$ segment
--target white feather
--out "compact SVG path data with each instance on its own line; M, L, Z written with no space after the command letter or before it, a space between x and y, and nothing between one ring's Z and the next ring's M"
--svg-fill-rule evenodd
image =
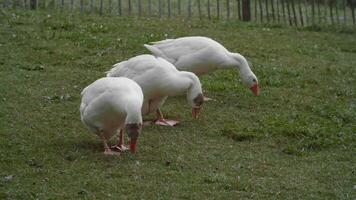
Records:
M142 89L144 96L144 102L142 110L142 114L148 114L158 109L163 104L165 99L169 96L179 95L185 92L188 92L187 99L191 105L193 100L197 95L202 93L201 85L197 76L190 72L180 72L169 62L162 58L149 55L140 55L114 65L112 69L107 74L107 76L126 77L136 81Z
M121 78L105 77L97 80L88 86L81 92L82 98L80 108L81 120L92 132L97 133L103 129L107 140L116 133L118 129L123 127L126 123L142 123L141 109L143 101L143 94L141 89L137 83L127 78Z
M165 58L165 59L173 64L178 70L189 71L194 73L199 76L205 74L211 73L219 69L228 69L235 68L239 70L241 78L247 86L249 86L254 83L250 83L253 79L258 80L251 70L247 61L243 56L237 53L230 53L224 46L212 39L205 37L193 36L195 37L185 37L174 39L170 39L154 42L153 45L144 45L153 55Z

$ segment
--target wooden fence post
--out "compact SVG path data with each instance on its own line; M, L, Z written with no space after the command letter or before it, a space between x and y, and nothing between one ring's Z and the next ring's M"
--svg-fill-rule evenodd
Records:
M322 16L322 14L320 6L320 2L318 0L317 2L316 5L317 3L318 17L319 15L318 19L318 23L320 24L322 20L321 14Z
M100 17L103 13L103 0L100 0L100 6L99 11Z
M158 4L159 2L159 18L163 17L162 16L162 5L161 0L159 0Z
M274 0L271 0L271 3L272 15L273 22L275 22L275 13Z
M128 15L132 15L131 14L132 9L131 0L128 0Z
M241 0L237 0L237 4L238 14L238 19L241 20Z
M280 23L280 17L279 6L280 2L279 1L281 0L277 0L276 3L276 8L277 18L277 22Z
M122 5L121 0L118 0L118 12L119 16L122 16Z
M343 4L343 21L345 25L347 21L346 12L346 5L345 1L347 0L342 0Z
M333 7L332 9L333 5L333 2L331 1L329 1L329 7L331 22L333 26L334 22L333 9Z
M112 8L112 0L109 0L109 14L111 14ZM83 0L81 0L81 1L82 1Z
M324 1L323 1L324 19L326 24L329 24L328 11L328 1L326 0Z
M199 19L202 19L202 15L201 4L200 0L198 0L197 4L198 2L198 7Z
M254 19L257 23L258 18L257 15L257 0L254 0Z
M31 10L35 10L37 7L37 0L30 0L30 8Z
M311 23L307 20L309 20L308 9L308 5L307 0L304 0L304 4L305 14L305 24L307 27L308 23Z
M314 0L312 0L311 4L312 2L312 10L311 8L312 14L312 23L314 26L315 22L315 7ZM320 16L320 13L319 14Z
M267 23L269 23L269 11L268 0L265 0L265 4L266 12Z
M217 4L216 5L217 17L219 20L220 16L220 0L216 0L217 2L216 1Z
M211 17L210 6L210 0L208 0L207 3L207 8L208 18L210 21Z
M191 6L192 8L192 4L191 0L189 0L188 3L188 18L190 19L192 16L192 11Z
M258 0L260 13L260 22L263 23L263 11L262 2L261 1L263 0Z
M61 0L61 11L63 11L64 7L64 0ZM25 6L26 8L26 3ZM25 0L25 2L26 2L26 1Z
M172 1L168 0L168 16L170 19L171 15L171 2Z
M336 19L336 23L339 24L339 15L338 2L335 2L335 9Z
M293 13L293 17L295 25L296 26L298 26L297 19L296 11L295 7L295 3L294 0L291 0L292 9Z
M303 15L302 8L301 4L302 4L301 0L298 0L297 4L298 2L299 13L300 21L302 28L304 26Z
M227 0L226 3L227 17L228 20L230 17L230 0Z
M178 15L181 15L181 0L178 0Z
M141 0L138 0L137 3L137 8L139 17L140 16L142 15L142 11Z
M84 11L84 4L83 0L80 0L80 13L83 13Z
M90 13L94 12L93 11L93 0L90 0Z
M281 0L282 8L282 14L284 23L286 24L286 18L285 5L285 0Z
M293 25L292 21L290 8L289 4L289 0L286 0L286 4L288 16L289 24L291 27Z
M350 5L352 16L353 25L355 25L356 24L355 21L355 15L354 6L354 2L351 1L351 5Z
M243 21L250 21L251 19L251 15L250 0L243 0L242 3L243 11L242 13L243 17Z
M152 10L151 4L151 0L148 0L148 15L151 16Z

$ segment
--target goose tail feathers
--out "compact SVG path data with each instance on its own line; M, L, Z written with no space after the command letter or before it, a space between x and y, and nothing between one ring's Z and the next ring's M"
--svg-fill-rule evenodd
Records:
M144 44L144 47L150 51L154 56L163 58L164 59L168 61L169 62L174 63L174 60L173 60L165 55L163 51L162 51L157 47L153 45Z
M110 70L105 72L107 77L114 77L119 76L120 68L128 61L124 61L119 63L118 63L114 65L113 66Z

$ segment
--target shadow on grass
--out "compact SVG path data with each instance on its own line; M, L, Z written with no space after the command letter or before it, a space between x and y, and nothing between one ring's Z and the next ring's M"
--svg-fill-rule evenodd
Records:
M283 139L280 139L282 140L278 141L279 146L281 146L281 152L282 152L289 155L304 156L311 153L316 152L323 151L321 150L327 149L334 145L334 142L331 140L326 138L314 136L308 136L304 138L285 137L287 138Z
M251 141L257 138L254 134L246 132L247 133L240 133L237 131L233 129L225 129L221 130L221 135L233 140L237 142L250 141Z
M80 136L73 138L74 137L63 139L64 138L59 138L55 140L51 140L51 144L48 145L53 147L52 150L56 152L60 152L63 156L65 160L69 161L73 161L82 156L88 154L97 154L101 153L105 150L104 149L103 145L100 140L95 138L96 137L78 137Z

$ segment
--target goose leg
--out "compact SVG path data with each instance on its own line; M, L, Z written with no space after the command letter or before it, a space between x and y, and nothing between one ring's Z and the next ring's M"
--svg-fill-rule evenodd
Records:
M153 122L157 125L170 126L174 126L178 124L179 122L179 121L164 119L163 116L162 111L161 113L160 109L157 109L156 111L156 115L157 119Z
M148 121L144 120L146 121L143 121L143 127L146 127L152 125L153 122L149 120Z
M107 141L104 135L104 132L102 131L101 130L99 134L98 134L103 143L105 151L104 152L105 155L120 155L120 152L114 151L112 151L109 147L107 143Z
M146 115L150 113L150 106L152 102L152 100L149 100L148 103L144 103L142 107L143 110L146 110L143 112L146 112L141 114ZM145 126L149 126L152 125L153 122L150 120L144 120L143 123L144 128Z
M118 143L115 145L109 148L113 151L115 151L119 152L128 150L128 146L127 148L124 144L124 129L122 128L121 127L120 132L118 139Z

